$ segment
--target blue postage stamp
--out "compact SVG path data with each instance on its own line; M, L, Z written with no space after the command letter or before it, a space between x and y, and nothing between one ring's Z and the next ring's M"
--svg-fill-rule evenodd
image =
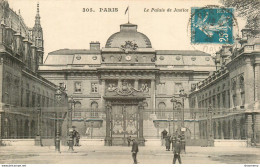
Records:
M209 43L216 44L232 44L233 42L233 21L234 17L232 8L200 8L192 7L191 10L191 43L196 44L202 43L209 44Z

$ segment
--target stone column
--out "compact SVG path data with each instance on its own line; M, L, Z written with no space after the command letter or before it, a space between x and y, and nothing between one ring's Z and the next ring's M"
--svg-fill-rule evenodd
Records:
M143 112L142 110L144 109L143 104L143 102L140 102L138 105L138 113L139 117L138 122L139 126L137 127L139 127L138 132L139 130L139 134L138 139L140 143L141 141L140 145L144 145L143 129Z
M240 132L240 119L238 120L236 120L236 124L237 134L236 139L241 139Z
M244 76L245 88L245 107L246 109L248 105L252 104L253 101L254 103L255 98L254 100L254 95L251 93L255 91L254 84L253 85L254 77L254 68L249 57L248 59L247 57L246 62L246 72Z
M151 104L150 102L151 106L150 108L154 110L155 110L156 107L155 104L156 106L155 101L155 81L153 78L151 81L151 87L150 92L151 90L150 94L151 98Z
M32 133L31 120L28 120L28 138L32 138Z
M232 120L229 120L230 125L229 123L230 129L230 133L229 136L230 134L230 139L234 139L233 136L233 131Z
M112 140L111 136L112 138L111 132L111 128L110 130L112 122L111 118L112 110L111 105L108 101L105 108L106 116L106 133L105 142L105 146L111 146L112 144Z
M252 134L252 114L248 114L246 118L246 133L248 141L251 142Z
M255 130L254 128L255 134L255 138L256 136L255 141L256 139L256 144L259 145L260 143L260 113L255 113L255 124L254 126Z
M102 107L105 107L105 101L104 98L106 89L105 91L106 87L105 89L105 81L103 78L101 81L101 93L100 91L101 95L101 103Z
M260 107L259 101L260 97L260 88L259 90L260 86L260 58L258 61L256 58L256 63L258 64L255 64L255 102L254 109L257 113L259 111Z
M216 126L216 139L219 139L218 129L219 127L218 122L219 121L215 120Z

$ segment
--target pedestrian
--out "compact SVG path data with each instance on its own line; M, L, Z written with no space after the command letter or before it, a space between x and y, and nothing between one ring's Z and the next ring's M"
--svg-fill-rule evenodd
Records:
M167 137L166 135L165 141L166 151L170 151L170 146L171 142L170 138L171 140L171 136L169 134Z
M185 136L183 133L181 136L181 143L180 141L181 145L181 148L186 155L186 145Z
M166 145L165 144L165 138L167 137L167 133L168 133L165 129L161 132L161 136L162 146Z
M127 137L128 147L130 147L131 140L132 142L131 136L129 136Z
M177 139L176 136L172 136L171 138L172 146L172 150L173 152L176 142Z
M180 139L178 138L175 145L173 153L174 153L173 164L175 164L177 159L178 159L180 165L182 162L181 163L181 159L180 155L181 149Z
M134 161L134 164L137 164L137 154L139 150L138 149L138 144L135 139L131 140L133 141L132 148L131 153L132 151L132 157Z
M76 132L76 142L75 146L79 146L80 135L79 132Z
M75 143L76 135L77 132L74 128L72 132L73 145L75 145L76 141Z

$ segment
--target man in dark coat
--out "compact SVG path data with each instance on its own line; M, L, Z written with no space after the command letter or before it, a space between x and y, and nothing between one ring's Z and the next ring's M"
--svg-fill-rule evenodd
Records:
M127 137L128 147L130 147L131 140L132 142L131 136L129 136Z
M165 143L166 149L166 151L170 151L171 137L169 134L165 139L166 145Z
M169 133L164 129L161 133L162 146L166 145L165 144L165 138L167 137L167 133Z
M132 151L130 152L132 152L132 156L134 161L134 164L137 164L137 154L139 150L138 149L138 144L135 139L131 140L133 141L132 147Z
M181 150L181 148L180 139L177 139L177 141L175 145L173 153L174 153L173 164L177 163L176 162L176 159L178 159L180 165L182 163L181 160L180 154Z

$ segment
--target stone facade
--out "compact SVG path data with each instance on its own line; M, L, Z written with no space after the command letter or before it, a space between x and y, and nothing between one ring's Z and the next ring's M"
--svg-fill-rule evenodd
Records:
M63 82L67 85L68 95L73 97L75 101L75 109L73 123L80 131L81 135L85 135L91 128L93 137L104 137L106 132L106 126L110 126L105 122L107 102L109 98L123 99L132 97L138 97L138 91L143 99L143 106L149 114L148 118L144 116L143 131L144 137L160 137L160 132L164 129L169 129L167 120L171 117L173 105L171 101L173 95L177 97L177 106L182 109L182 101L179 95L180 89L184 88L185 92L189 92L196 83L208 77L216 68L213 60L209 54L196 50L192 51L188 50L153 50L151 42L147 36L137 31L137 25L128 23L120 25L120 31L110 36L104 48L100 48L100 42L90 42L90 50L82 49L61 49L49 53L45 61L39 68L40 75L56 84ZM189 101L185 98L184 103L185 108L189 109ZM168 111L161 114L154 111ZM90 112L100 111L99 115ZM154 122L161 122L159 127ZM111 91L114 93L112 96Z
M251 37L251 30L247 29L242 29L242 38L238 38L236 43L234 45L222 46L222 49L216 53L216 62L219 69L206 79L198 83L190 95L190 100L191 108L200 109L205 112L200 113L201 118L200 122L200 136L203 138L207 138L207 120L202 118L209 113L207 108L211 105L213 110L212 127L213 135L215 139L246 139L251 143L260 143L259 130L259 97L260 93L259 88L259 69L260 43L259 36Z
M7 1L3 0L0 4L0 17L1 21L0 30L0 127L0 134L1 138L33 138L38 135L37 130L39 133L39 119L38 114L41 109L44 112L43 108L55 106L54 101L54 97L57 86L42 77L38 73L38 66L42 64L44 47L43 46L43 33L40 22L39 5L37 7L37 13L35 19L35 24L33 28L28 28L25 24L19 12L18 14L8 7L9 5ZM42 136L54 136L54 122L47 119L42 119Z

